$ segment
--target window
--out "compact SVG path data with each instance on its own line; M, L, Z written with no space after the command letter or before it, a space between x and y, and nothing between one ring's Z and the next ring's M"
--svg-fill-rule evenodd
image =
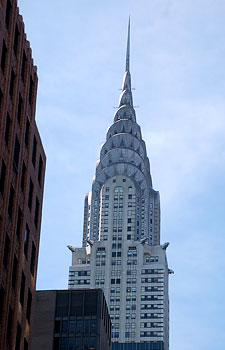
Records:
M28 148L29 139L30 129L30 123L28 117L26 123L25 138L25 144Z
M20 94L19 95L19 100L17 114L17 119L19 124L20 124L22 112L23 102L23 100Z
M0 324L1 324L3 313L3 308L5 296L5 291L3 287L1 287L0 292Z
M26 166L24 162L23 163L22 171L21 180L21 190L24 191L25 176L26 174Z
M131 235L127 235L127 240L131 240Z
M22 212L19 206L18 210L17 223L16 233L17 235L18 240L20 237L21 228L22 216Z
M10 239L7 233L6 234L5 239L4 254L3 260L3 264L5 268L6 270L7 268L8 258L10 246Z
M27 258L27 257L29 242L30 231L27 225L26 226L24 236L24 254L26 258Z
M14 72L12 68L11 72L11 76L10 83L9 93L11 98L13 97L14 89L15 77L16 77Z
M3 94L1 88L0 89L0 110L2 105Z
M6 166L4 160L2 159L1 173L0 180L0 191L3 196L4 190L5 179L6 173Z
M29 323L30 323L31 310L32 302L32 294L30 290L31 289L28 289L28 293L27 304L26 313L26 317Z
M128 199L132 199L132 194L128 194Z
M128 188L128 192L132 192L133 191L132 186L129 186Z
M1 64L1 68L4 75L5 68L6 58L7 52L7 48L4 40L3 39L2 49Z
M8 30L9 27L10 20L11 14L11 10L12 8L10 0L7 1L6 13L5 18L5 23Z
M108 187L106 187L105 192L109 192L110 190L110 188Z
M16 25L15 29L14 42L13 47L15 55L16 56L17 56L17 52L19 37L19 32L17 24Z
M24 82L25 74L26 67L27 59L24 51L23 54L23 59L22 63L21 76L21 77Z
M28 206L31 211L32 208L33 194L34 186L32 181L30 178L30 184L29 193L28 202Z
M21 324L17 323L17 330L16 341L15 350L20 350L21 334L22 330L20 325Z
M12 308L10 305L9 307L8 319L7 328L7 340L8 344L10 344L11 336L12 325L12 321L13 313Z
M24 350L28 350L28 343L26 339L24 337Z
M20 291L20 302L22 306L24 305L24 301L25 289L26 278L25 277L24 272L22 272L21 284Z
M115 193L123 193L123 189L120 185L118 188L117 186L114 190Z
M35 136L34 134L33 143L32 158L32 162L35 168L36 160L37 146L37 141Z
M7 117L5 131L5 142L8 147L10 133L11 121L11 119L8 113L7 112Z
M112 332L112 337L115 338L119 338L119 332Z
M31 254L30 269L31 273L34 277L35 266L36 258L36 248L34 242L32 242L32 250Z
M13 187L11 183L10 193L8 207L8 214L11 219L12 217L13 208L14 196L15 192Z
M38 175L38 181L41 186L42 173L43 167L43 162L42 157L40 154L39 160Z
M20 144L18 138L18 136L16 135L14 147L14 155L13 159L14 165L17 171L18 171L19 158L20 150Z
M35 213L35 217L34 222L37 229L38 226L39 212L40 204L38 199L36 196L36 200Z
M13 265L12 278L12 286L15 291L16 279L17 271L18 261L17 257L14 255Z
M29 95L29 100L30 106L32 104L33 90L34 83L32 78L30 75L30 80Z

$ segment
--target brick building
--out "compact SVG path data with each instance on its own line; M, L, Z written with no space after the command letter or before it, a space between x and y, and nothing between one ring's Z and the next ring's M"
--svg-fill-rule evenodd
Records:
M29 337L32 319L33 299L35 290L42 207L45 168L46 158L37 127L35 121L35 112L37 85L37 70L33 63L30 46L25 34L23 21L18 9L16 0L0 0L0 336L0 350L15 349L29 349Z

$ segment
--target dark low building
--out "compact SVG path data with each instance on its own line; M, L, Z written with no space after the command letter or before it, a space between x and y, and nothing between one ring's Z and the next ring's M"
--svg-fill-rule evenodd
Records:
M53 290L37 291L36 296L33 325L31 340L32 350L96 350L111 350L111 323L105 298L101 289L88 290Z
M149 342L136 343L134 342L129 343L125 343L113 342L112 345L112 350L164 350L164 345L162 341L153 341Z

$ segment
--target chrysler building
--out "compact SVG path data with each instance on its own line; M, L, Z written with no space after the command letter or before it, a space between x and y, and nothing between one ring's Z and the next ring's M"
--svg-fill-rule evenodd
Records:
M168 288L168 275L173 271L168 269L166 254L168 243L160 244L160 201L159 192L154 190L150 170L150 165L140 127L137 122L132 95L130 67L130 24L129 22L126 57L126 65L118 107L114 115L114 119L106 134L106 140L100 149L100 158L97 162L91 192L86 195L84 203L83 248L68 246L72 253L72 264L69 270L69 289L98 288L103 289L108 306L112 323L112 350L169 350L169 311Z

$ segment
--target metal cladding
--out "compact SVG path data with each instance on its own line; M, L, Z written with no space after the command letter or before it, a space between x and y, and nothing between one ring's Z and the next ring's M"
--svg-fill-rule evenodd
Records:
M131 84L130 63L130 22L129 20L126 59L126 70L124 75L121 94L119 100L118 108L114 115L114 121L107 131L106 140L101 149L100 154L100 158L97 162L95 175L92 186L90 227L89 232L86 233L86 237L95 240L99 240L99 215L96 221L96 203L99 210L100 200L100 192L104 184L108 179L118 175L126 176L131 179L135 186L137 194L139 197L140 203L144 203L144 215L145 219L140 228L142 232L142 238L147 236L149 245L156 245L160 243L160 222L159 217L160 213L159 205L160 201L158 192L153 189L150 168L150 164L147 155L145 142L142 138L140 126L136 123L136 115L133 103ZM155 214L155 208L157 212L158 222L154 229L154 233L150 228L150 211L153 211L153 218ZM141 206L137 207L137 216L143 214ZM138 234L135 239L139 239Z

